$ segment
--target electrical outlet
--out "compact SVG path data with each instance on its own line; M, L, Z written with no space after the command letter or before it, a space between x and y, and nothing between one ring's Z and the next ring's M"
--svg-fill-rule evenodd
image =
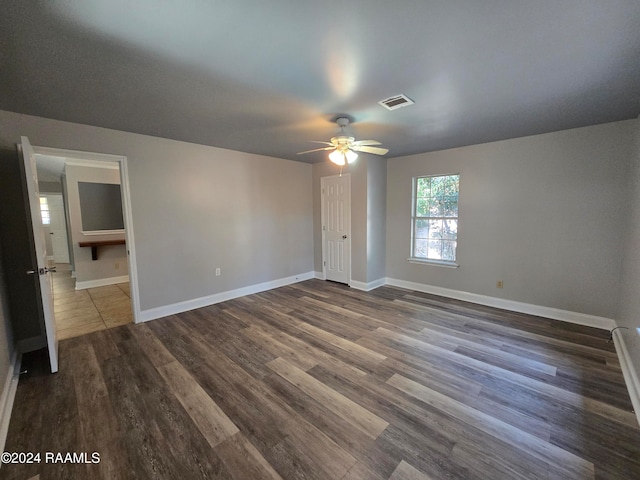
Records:
M115 269L118 270L119 268L119 263L115 263Z
M501 289L503 288L503 282L502 280L498 280L496 283L496 288Z
M220 276L221 274L221 270L220 268L216 268L215 273L216 276Z

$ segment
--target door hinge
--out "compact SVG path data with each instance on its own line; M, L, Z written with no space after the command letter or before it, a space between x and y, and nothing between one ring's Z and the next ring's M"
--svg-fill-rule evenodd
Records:
M324 224L322 227L323 232L324 231L326 231L326 227Z
M323 266L326 266L326 261L323 261Z
M325 192L325 190L323 187L322 189L322 194L326 193Z

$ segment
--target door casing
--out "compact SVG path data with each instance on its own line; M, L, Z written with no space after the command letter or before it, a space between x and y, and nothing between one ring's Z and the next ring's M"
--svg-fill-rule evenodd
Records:
M140 315L140 305L136 255L132 215L130 186L128 168L128 161L126 156L87 152L39 146L33 146L34 153L42 155L62 157L80 161L84 160L110 162L118 162L120 174L122 202L125 230L126 247L128 256L128 270L130 287L132 311L134 323L139 323Z

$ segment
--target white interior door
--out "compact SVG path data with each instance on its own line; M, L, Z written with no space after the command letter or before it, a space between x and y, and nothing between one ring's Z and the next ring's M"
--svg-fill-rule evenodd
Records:
M62 194L43 194L47 199L50 215L50 223L49 227L52 247L52 252L55 263L69 263L69 254L67 238L67 232Z
M40 284L45 327L51 371L54 373L58 371L58 343L56 333L53 306L51 277L47 265L47 257L45 235L41 216L38 183L34 153L27 137L21 137L21 149L23 157L33 233L36 252L37 264L28 269L25 274L37 276Z
M350 280L351 253L350 244L350 175L325 177L321 178L322 200L323 240L323 264L325 279L348 284Z

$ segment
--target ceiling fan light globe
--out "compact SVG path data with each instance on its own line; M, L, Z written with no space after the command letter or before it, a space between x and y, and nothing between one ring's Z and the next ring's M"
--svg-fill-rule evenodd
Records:
M329 159L334 163L340 166L346 165L345 164L345 156L341 151L335 150L329 154Z
M345 155L346 159L349 164L353 163L358 157L358 154L355 152L351 150L347 150L344 155Z

